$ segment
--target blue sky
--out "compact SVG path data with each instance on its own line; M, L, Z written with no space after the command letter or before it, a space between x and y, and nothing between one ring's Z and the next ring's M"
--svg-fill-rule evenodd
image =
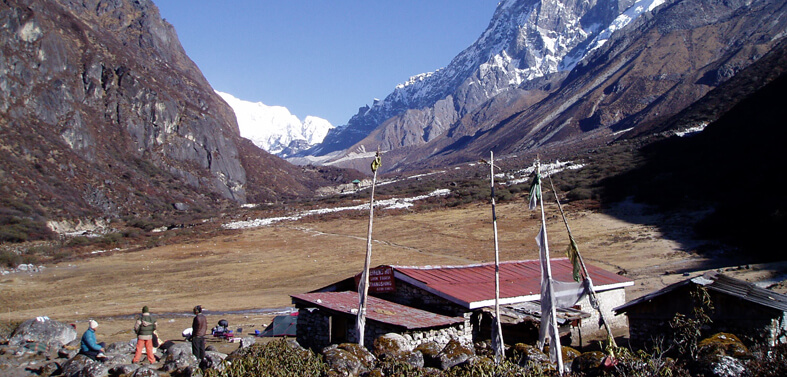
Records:
M360 107L389 94L397 84L404 82L411 76L445 67L455 55L473 43L487 27L497 5L496 0L397 0L377 1L335 0L331 1L305 0L153 0L160 10L161 16L175 27L181 43L189 56L199 67L214 89L232 94L240 99L285 107L301 119L308 115L323 117L336 126L345 124Z

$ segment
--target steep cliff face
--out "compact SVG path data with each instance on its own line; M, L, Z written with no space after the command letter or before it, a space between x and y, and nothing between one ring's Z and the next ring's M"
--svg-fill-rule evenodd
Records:
M479 153L492 147L503 153L520 153L545 147L562 148L576 141L597 138L601 143L615 136L617 131L647 129L667 120L706 95L710 91L760 59L781 42L787 32L787 5L782 1L735 1L719 2L699 0L684 0L665 5L616 34L601 48L595 51L576 67L549 96L535 105L526 108L480 135L464 149L466 153ZM728 98L736 102L742 98Z
M590 48L593 37L613 22L618 15L632 4L633 0L564 1L556 0L507 0L500 3L487 29L475 43L456 56L447 67L434 72L415 76L396 87L392 93L372 106L361 108L346 126L331 131L321 145L308 152L318 156L349 148L350 152L362 145L367 149L378 144L385 150L428 143L447 131L451 125L467 114L473 112L490 99L515 89L522 84L543 76L570 69ZM370 139L366 137L376 128L387 128Z
M155 5L150 0L8 0L0 3L0 139L1 215L53 218L110 217L192 208L215 208L223 203L245 203L250 196L257 200L276 200L277 191L287 191L287 195L306 195L316 178L300 175L300 170L253 146L243 146L233 111L212 89L199 70L183 51L173 27L161 18ZM257 185L249 187L244 161L255 161L254 174L265 174L268 180L253 178ZM286 185L266 185L281 176Z
M502 1L489 27L476 44L455 58L446 72L458 61L473 72L457 86L444 85L450 92L432 103L432 83L440 82L441 71L420 77L401 87L384 101L355 116L367 123L351 123L342 130L353 143L344 151L330 156L326 163L338 166L354 166L353 157L367 157L363 152L381 147L390 162L385 170L400 171L475 160L493 150L498 155L534 152L548 148L555 150L602 143L629 129L648 129L676 114L763 56L787 34L784 1L775 1L639 0L634 3L572 2L555 3L548 1ZM383 109L391 103L403 103L408 98L414 106L387 119L374 109ZM495 46L496 54L483 55L480 46ZM466 59L467 56L485 56L487 60ZM377 119L384 118L371 129Z

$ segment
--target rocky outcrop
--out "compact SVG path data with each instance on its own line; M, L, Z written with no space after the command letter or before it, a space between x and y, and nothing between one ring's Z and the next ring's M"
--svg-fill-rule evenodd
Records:
M185 53L172 26L162 19L155 5L149 0L76 1L10 0L0 4L0 131L0 171L4 184L0 188L1 206L17 217L65 220L104 218L173 211L201 211L254 200L263 201L276 200L280 191L292 196L308 196L323 177L302 175L301 170L255 147L241 138L233 111L212 89L197 67Z
M40 344L50 348L56 349L62 346L70 343L77 339L77 332L72 326L46 317L38 317L36 318L27 320L18 326L10 338L8 344L11 346L29 346L32 344Z
M162 20L156 7L149 1L7 1L0 9L3 54L0 60L0 108L4 114L0 120L6 146L13 150L4 162L13 164L12 158L29 160L41 175L48 176L53 184L57 181L84 205L117 214L126 203L138 200L128 183L148 189L147 195L165 192L168 188L142 183L153 175L160 175L198 191L245 203L245 174L236 145L238 131L231 109L210 90L210 86L182 49L172 26ZM64 183L81 176L86 178L76 188ZM106 174L89 174L91 168ZM113 176L107 172L124 172Z

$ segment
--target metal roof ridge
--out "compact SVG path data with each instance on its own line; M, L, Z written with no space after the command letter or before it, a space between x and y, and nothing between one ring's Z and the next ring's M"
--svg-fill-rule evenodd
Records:
M397 269L431 270L435 269L468 268L479 267L483 267L491 265L494 265L494 262L482 262L478 263L463 265L437 265L415 266L389 265L380 265L383 266L388 266ZM502 261L498 264L517 264L527 262L540 262L539 259L529 259L527 260L522 260ZM563 257L559 258L550 258L551 261L557 261L566 260L569 258Z

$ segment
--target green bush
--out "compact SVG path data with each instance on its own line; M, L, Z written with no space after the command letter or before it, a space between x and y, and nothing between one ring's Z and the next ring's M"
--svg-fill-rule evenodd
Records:
M123 235L119 233L109 233L100 237L97 242L103 245L109 246L113 246L119 244L123 237Z
M220 371L212 369L206 370L205 377L229 377L262 376L278 377L301 376L325 376L328 372L327 366L322 360L321 356L317 355L310 351L302 349L289 343L285 338L262 345L256 344L244 349L241 349L229 357L224 369Z
M77 236L73 238L66 242L66 246L72 247L76 247L89 245L93 242L88 237L82 236Z
M41 221L35 221L27 218L5 215L0 217L0 242L6 242L19 243L34 240L54 239L52 231L47 228L45 223Z
M12 251L6 250L0 250L0 265L6 266L10 268L14 268L19 265L22 261L22 256Z

